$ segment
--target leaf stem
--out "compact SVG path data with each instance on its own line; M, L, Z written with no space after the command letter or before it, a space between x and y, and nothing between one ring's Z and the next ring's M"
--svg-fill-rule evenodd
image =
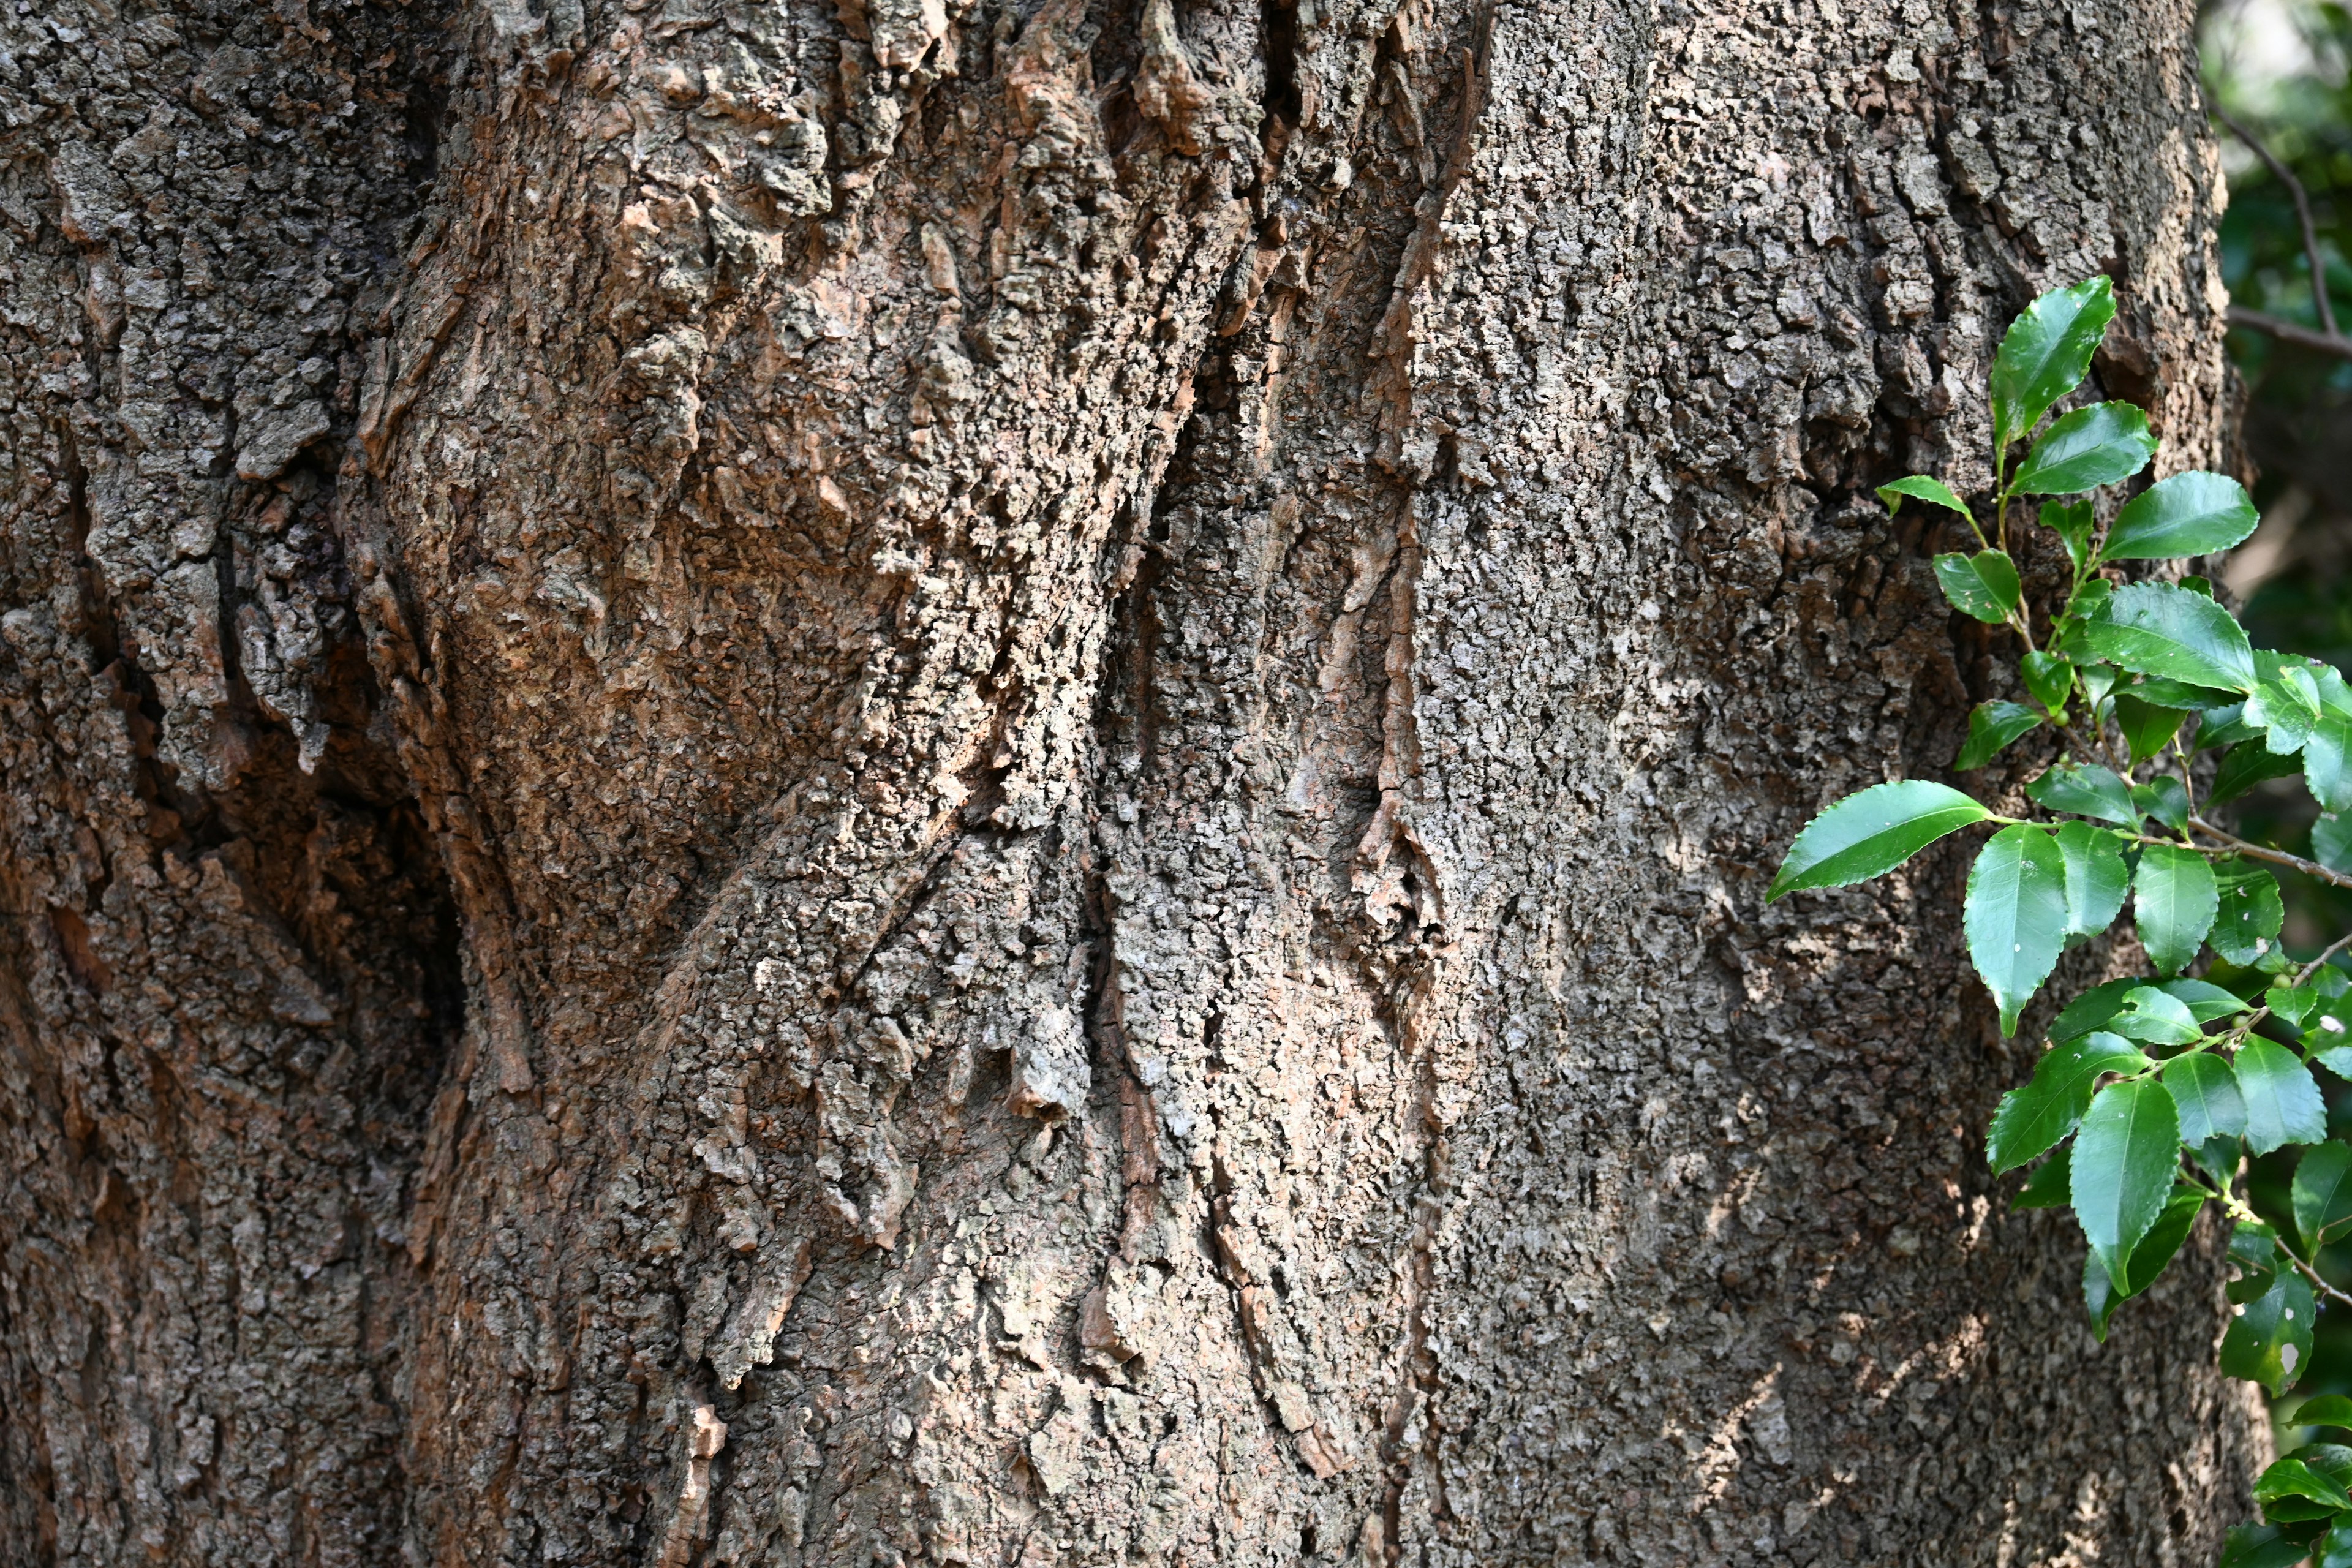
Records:
M2309 1263L2297 1255L2283 1237L2273 1233L2273 1246L2322 1295L2337 1303L2352 1306L2352 1296L2330 1283ZM2218 1199L2230 1217L2242 1223L2266 1224L2258 1214L2234 1194L2232 1184L2226 1183L2219 1193L2204 1189Z

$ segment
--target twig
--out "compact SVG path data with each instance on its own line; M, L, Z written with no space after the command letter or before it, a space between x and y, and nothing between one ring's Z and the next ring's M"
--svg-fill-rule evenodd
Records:
M2288 189L2297 212L2318 318L2324 331L2331 338L2338 336L2315 224L2307 195L2299 178L2258 139L2252 132L2217 103L2212 110L2219 120L2245 144Z
M2189 819L2191 827L2214 838L2247 858L2289 868L2339 888L2352 889L2352 876L2334 870L2319 863L2284 852L2249 843L2198 817Z
M2227 311L2227 321L2230 326L2260 332L2275 340L2342 359L2352 360L2352 338L2319 332L2262 312L2232 305Z

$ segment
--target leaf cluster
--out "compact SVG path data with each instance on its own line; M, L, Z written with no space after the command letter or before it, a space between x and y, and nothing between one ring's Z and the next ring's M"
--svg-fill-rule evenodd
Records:
M2130 580L2116 563L2194 558L2239 544L2258 521L2243 488L2218 473L2179 472L2105 506L2097 492L2139 477L2158 447L2138 408L2101 402L2058 411L2082 384L2116 307L2107 279L2095 278L2037 299L2003 338L1991 375L1995 481L1982 518L1941 479L1915 474L1880 489L1889 509L1918 500L1958 514L1979 548L1936 556L1935 574L1954 611L2013 631L2023 697L1979 705L1955 765L1965 773L2046 727L2062 755L2025 788L2036 815L2010 816L1943 783L1903 779L1860 791L1817 816L1792 843L1767 896L1845 886L1890 871L1948 835L1989 826L1969 873L1962 921L1969 952L2009 1036L2064 952L2129 916L2150 973L2115 979L2074 997L2053 1019L2032 1077L2002 1097L1987 1132L1986 1157L1996 1174L2032 1166L2016 1206L2070 1208L2087 1243L2081 1291L2095 1336L2162 1274L2209 1205L2231 1223L2231 1314L2219 1351L2222 1370L2280 1394L2307 1364L2322 1302L2352 1302L2318 1271L2318 1249L2352 1233L2352 1146L2331 1141L2315 1068L2352 1079L2352 976L2330 962L2352 934L2309 963L2293 963L2280 944L2284 908L2272 867L2288 864L2352 886L2343 872L2238 837L2210 820L2213 810L2266 780L2298 774L2327 814L2352 812L2352 689L2326 663L2257 647L2201 579ZM2256 1494L2266 1522L2234 1534L2225 1564L2352 1562L2352 1447L2304 1449L2271 1467ZM2068 563L2063 589L2049 605L2029 605L2011 547L2012 512L2029 497ZM2268 1223L2237 1191L2246 1157L2297 1149L2290 1227ZM2345 819L2320 852L2352 865L2352 819Z

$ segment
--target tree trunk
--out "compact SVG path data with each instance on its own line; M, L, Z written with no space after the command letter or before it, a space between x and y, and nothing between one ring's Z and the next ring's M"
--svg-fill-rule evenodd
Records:
M2125 302L2097 377L2152 413L2172 468L2218 462L2229 408L2211 230L2220 187L2180 2L1792 0L1784 5L1009 0L41 0L0 20L7 433L0 602L3 1556L49 1564L2198 1563L2242 1507L2257 1410L2215 1373L2217 1245L2092 1347L2071 1223L2008 1212L1978 1152L1981 1121L2033 1047L2001 1042L1960 954L1958 848L1878 885L1764 910L1763 883L1796 826L1843 791L1946 767L1993 648L1935 595L1936 520L1885 516L1869 488L1917 466L1983 488L1991 346L2034 290L2105 270Z

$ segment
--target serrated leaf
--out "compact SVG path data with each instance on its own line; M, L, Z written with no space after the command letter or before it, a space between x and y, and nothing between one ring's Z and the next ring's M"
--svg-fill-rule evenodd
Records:
M2013 1035L2019 1013L2054 967L2070 929L2064 859L2048 830L2023 824L2006 826L1987 842L1970 870L1962 918L1971 962L1996 999L2003 1036Z
M1877 488L1876 494L1892 515L1897 510L1902 498L1908 497L1947 508L1973 521L1972 514L1963 501L1941 481L1928 476L1912 475Z
M2352 1429L2352 1399L2341 1394L2320 1394L2302 1401L2292 1418L2292 1424L2307 1426L2325 1426Z
M2195 741L2195 749L2203 750L2238 744L2247 741L2261 741L2263 731L2245 722L2243 717L2243 702L2223 706L2209 707L2202 711Z
M2074 572L2078 575L2089 567L2091 539L2095 524L2094 510L2087 500L2067 502L2053 500L2044 502L2040 509L2040 521L2060 537Z
M2152 1285L2179 1250L2206 1199L2203 1194L2191 1187L2176 1185L2155 1222L2133 1249L2126 1266L2127 1279L2122 1295L2126 1300L2143 1293Z
M2263 732L2265 744L2272 752L2284 756L2303 749L2319 718L2316 712L2299 702L2291 689L2280 682L2263 681L2242 707L2242 722Z
M2230 703L2231 694L2161 677L2145 677L2116 694L2128 696L2148 706L2169 709L2185 713L2199 712Z
M2122 1006L2125 995L2147 982L2130 977L2106 982L2077 995L2053 1020L2048 1035L2053 1043L2073 1039L2105 1026Z
M2245 1130L2245 1110L2230 1064L2208 1050L2178 1057L2162 1067L2161 1079L2175 1100L2184 1145L2199 1146L2214 1138L2242 1138Z
M2185 1003L2151 985L2140 985L2126 994L2124 1006L2108 1021L2111 1031L2146 1045L2170 1046L2189 1044L2200 1037L2201 1029Z
M1954 789L1928 781L1911 780L1878 784L1843 800L1815 817L1797 837L1768 890L1768 902L1799 889L1848 885L1891 870L1936 840L1990 816L1983 806Z
M2311 743L2307 742L2304 755L2272 753L2264 744L2255 742L2234 744L2223 757L2205 801L2209 809L2234 799L2267 780L2309 771Z
M2315 986L2296 987L2274 982L2264 993L2263 1003L2269 1009L2291 1026L2299 1027L2322 1000Z
M2097 277L2041 295L2011 323L1997 351L1990 383L1998 451L2030 432L2053 405L2081 383L2116 309L2111 284L2105 277Z
M2075 671L2071 661L2056 654L2037 650L2021 656L2020 663L2021 677L2030 693L2054 714L2063 709L2073 688Z
M2303 768L2309 791L2326 810L2336 812L2352 810L2352 720L2329 710L2314 724L2303 746Z
M2250 1037L2239 1049L2232 1064L2246 1110L2248 1147L2259 1156L2291 1143L2316 1143L2326 1138L2326 1105L2307 1068L2285 1047L2259 1037Z
M2288 1454L2269 1466L2256 1482L2252 1497L2274 1523L2326 1518L2338 1510L2352 1510L2352 1498L2337 1481L2314 1468L2303 1454ZM2289 1509L2274 1506L2290 1499L2307 1506Z
M2310 1253L2352 1230L2352 1149L2339 1142L2325 1142L2306 1150L2300 1159L2291 1186L2292 1207L2297 1229Z
M2229 549L2251 535L2260 517L2242 484L2222 475L2190 470L2159 481L2123 507L2099 552L2101 560L2158 559L2200 555Z
M2218 894L2211 868L2202 855L2172 845L2158 843L2144 847L2135 879L2134 913L2137 930L2151 963L2165 975L2176 974L2193 960L2211 926L2218 909Z
M2130 786L2111 770L2096 764L2061 762L2026 786L2028 797L2052 810L2089 816L2127 826L2137 826L2141 816L2132 801Z
M2297 1274L2283 1271L2273 1276L2267 1289L2254 1300L2242 1303L2228 1325L2219 1359L2223 1374L2260 1383L2275 1397L2290 1386L2309 1360L2315 1305L2309 1285Z
M2119 913L2128 887L2129 874L2116 836L2081 820L2062 824L2053 836L2063 862L2070 936L2092 935L2105 930Z
M2252 965L2271 950L2281 933L2284 909L2276 879L2267 868L2235 860L2215 867L2220 904L2214 925L2207 939L2216 952L2234 964Z
M2139 472L2155 454L2158 443L2141 409L2127 404L2109 402L2077 409L2057 419L2035 444L2011 480L2012 493L2036 495L2069 495L2123 480Z
M2068 1207L2072 1202L2068 1173L2070 1151L2062 1147L2033 1171L2021 1188L2011 1205L2014 1211Z
M2137 583L2117 589L2083 627L2083 639L2095 655L2130 670L2221 690L2250 692L2258 685L2252 647L2242 626L2215 601L2174 585L2158 583Z
M2146 784L2133 786L2131 794L2136 809L2177 832L2186 829L2191 807L2186 789L2179 779L2169 775L2158 775Z
M2070 1165L2072 1205L2085 1236L2111 1279L2123 1279L2129 1254L2162 1212L2171 1192L2178 1158L2179 1124L2174 1100L2159 1081L2144 1078L2111 1083L2096 1093L2076 1132Z
M2206 981L2189 978L2179 978L2159 982L2157 988L2184 1003L2201 1025L2250 1010L2251 1004L2233 993Z
M2132 761L2137 763L2157 755L2187 719L2186 710L2152 705L2127 690L2115 695L2112 713L2129 748Z
M1982 767L2011 743L2042 722L2042 716L2022 704L2004 701L1980 702L1971 712L1967 739L1953 765L1956 771L1965 772Z
M2042 1058L2030 1081L2002 1096L1988 1131L1987 1159L1995 1175L2012 1170L2053 1146L2075 1128L2091 1100L2094 1083L2105 1072L2138 1072L2150 1065L2148 1058L2121 1037L2103 1031L2095 1031L2052 1048Z
M1935 555L1932 564L1946 599L1956 609L1986 624L2001 624L2019 601L2020 583L2013 561L2001 551L1989 549L1971 555L1951 552Z

